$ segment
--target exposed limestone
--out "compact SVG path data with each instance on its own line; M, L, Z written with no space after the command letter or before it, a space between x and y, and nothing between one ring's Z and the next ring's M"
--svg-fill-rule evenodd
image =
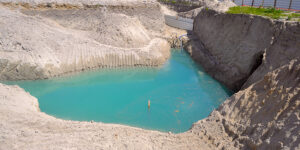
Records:
M194 38L186 48L191 54L193 58L201 64L209 74L226 85L226 86L235 91L239 90L248 78L260 64L263 57L264 52L267 51L266 55L270 55L273 53L280 53L280 51L286 53L286 56L273 57L268 59L281 60L285 59L281 64L285 64L300 54L298 53L294 54L296 50L299 50L299 38L300 34L298 32L300 29L299 23L291 22L281 22L258 16L235 14L227 14L218 12L211 10L204 10L195 18L194 29ZM249 82L248 86L261 78L266 73L280 67L280 65L276 65L271 69L267 70L255 79L250 79L256 81ZM263 62L268 64L269 60Z
M168 42L160 38L164 30L164 19L159 4L153 1L147 1L143 2L131 0L126 3L118 3L115 1L95 1L73 2L61 4L66 1L55 1L55 3L44 3L44 1L37 1L29 3L21 0L17 3L1 0L4 6L0 6L0 80L7 80L34 79L42 79L82 70L95 68L108 67L137 66L157 66L163 64L170 55Z

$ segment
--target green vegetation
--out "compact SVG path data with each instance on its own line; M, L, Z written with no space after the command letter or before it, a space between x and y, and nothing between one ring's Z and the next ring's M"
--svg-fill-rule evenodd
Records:
M262 16L266 16L275 19L281 19L294 20L298 21L300 20L296 18L300 18L300 14L288 11L279 10L274 8L257 8L253 7L239 6L234 6L236 7L231 7L227 12L227 13L234 14L250 14Z
M300 20L300 13L293 13L288 16L291 16L293 18L299 18Z

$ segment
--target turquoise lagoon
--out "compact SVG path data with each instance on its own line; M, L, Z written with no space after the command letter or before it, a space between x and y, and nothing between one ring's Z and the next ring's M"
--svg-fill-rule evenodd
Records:
M45 80L27 81L5 82L7 84L16 84L23 88L32 95L38 98L41 111L56 117L69 120L88 121L92 120L98 122L122 124L149 129L164 131L170 131L176 133L187 131L191 127L193 123L208 116L212 110L218 107L225 99L231 95L231 92L211 77L199 66L192 60L186 52L182 52L178 50L173 50L171 58L162 67L156 68L134 68L112 69L103 69L96 71L92 71L81 73L75 75ZM148 99L151 103L151 107L148 110Z

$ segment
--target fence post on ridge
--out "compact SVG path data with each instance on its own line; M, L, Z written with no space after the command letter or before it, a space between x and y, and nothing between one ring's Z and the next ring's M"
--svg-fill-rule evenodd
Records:
M252 0L251 8L252 7L254 6L254 0Z
M289 10L290 8L291 10L292 0L290 0L289 6Z
M277 2L277 0L274 0L274 8L276 8Z

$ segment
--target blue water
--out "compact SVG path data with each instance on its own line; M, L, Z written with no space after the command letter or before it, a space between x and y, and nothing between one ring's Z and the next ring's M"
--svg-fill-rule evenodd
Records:
M208 75L197 65L193 61L186 52L181 52L177 50L173 50L172 55L165 65L159 68L106 69L106 70L93 71L65 77L47 80L29 81L5 82L7 84L17 84L33 95L38 98L41 111L59 118L71 120L88 121L94 120L100 122L124 124L149 129L153 129L163 131L169 131L177 133L187 131L193 123L208 116L210 112L226 99L231 93L220 84ZM151 106L148 110L148 100L151 100Z

